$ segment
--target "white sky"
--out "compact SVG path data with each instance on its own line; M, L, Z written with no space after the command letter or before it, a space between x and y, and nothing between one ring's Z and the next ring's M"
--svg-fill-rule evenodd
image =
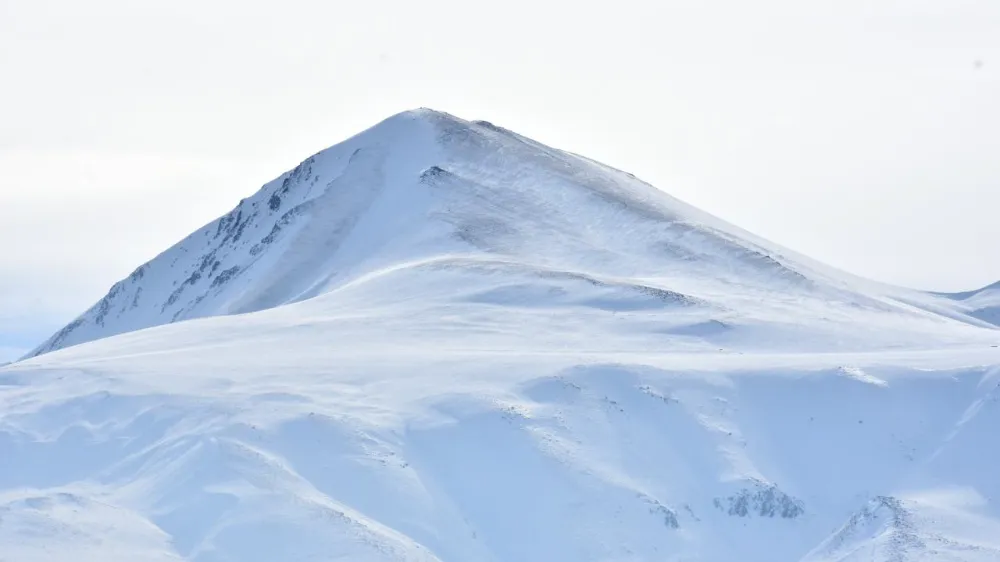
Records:
M1000 237L1000 6L998 0L784 0L559 2L517 0L483 3L465 0L283 1L0 0L0 347L27 348L101 297L113 282L302 159L400 110L426 105L470 119L485 119L629 171L695 205L792 249L863 276L914 287L941 290L969 289L1000 279L996 242Z

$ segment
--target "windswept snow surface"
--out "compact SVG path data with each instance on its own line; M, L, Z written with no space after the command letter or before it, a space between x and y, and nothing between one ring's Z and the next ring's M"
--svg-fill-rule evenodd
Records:
M544 146L497 127L424 110L404 113L310 159L118 283L106 298L19 363L0 368L0 562L165 560L169 561L530 561L870 562L1000 560L1000 336L1000 332L955 298L887 287L839 273L718 221L618 171Z
M947 295L960 302L969 315L989 323L1000 326L1000 281L979 290L963 293Z

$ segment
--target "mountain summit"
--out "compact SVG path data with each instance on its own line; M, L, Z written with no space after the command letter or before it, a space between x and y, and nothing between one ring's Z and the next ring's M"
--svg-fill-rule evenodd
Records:
M758 238L682 202L624 172L549 147L483 121L469 122L441 112L422 109L400 113L344 142L316 154L263 187L224 216L203 227L115 284L104 298L33 351L30 356L121 333L194 318L252 312L318 296L364 276L400 269L470 265L499 268L525 275L564 275L617 294L617 298L660 298L675 304L713 309L713 328L755 319L718 302L718 295L737 293L799 315L797 302L817 299L866 313L892 312L912 316L915 328L943 320L978 323L947 299L875 285L832 270Z

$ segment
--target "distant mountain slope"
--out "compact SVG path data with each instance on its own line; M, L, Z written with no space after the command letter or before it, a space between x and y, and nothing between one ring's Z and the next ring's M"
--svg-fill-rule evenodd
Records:
M935 322L943 315L963 322L977 322L957 311L949 300L876 285L830 269L760 239L677 200L621 171L540 144L485 122L468 122L430 109L401 113L346 141L306 159L299 166L266 185L227 214L194 233L115 284L101 301L38 347L30 356L120 333L186 319L256 311L315 296L363 275L429 258L481 256L583 276L613 277L654 290L672 291L711 301L711 295L741 292L791 308L797 298L817 298L872 310L893 311Z
M947 295L951 298L959 301L966 310L969 315L989 323L1000 326L1000 282L998 282L978 290Z

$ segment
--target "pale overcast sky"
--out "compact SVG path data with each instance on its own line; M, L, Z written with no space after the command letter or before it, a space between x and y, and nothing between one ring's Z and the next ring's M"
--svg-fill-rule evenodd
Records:
M113 282L299 161L400 110L427 106L471 119L485 119L634 173L668 192L760 235L843 269L882 281L934 290L966 290L1000 279L996 242L1000 237L1000 6L998 0L781 0L564 2L525 0L485 3L464 1L261 1L0 0L0 239L0 347L28 348L101 297Z

